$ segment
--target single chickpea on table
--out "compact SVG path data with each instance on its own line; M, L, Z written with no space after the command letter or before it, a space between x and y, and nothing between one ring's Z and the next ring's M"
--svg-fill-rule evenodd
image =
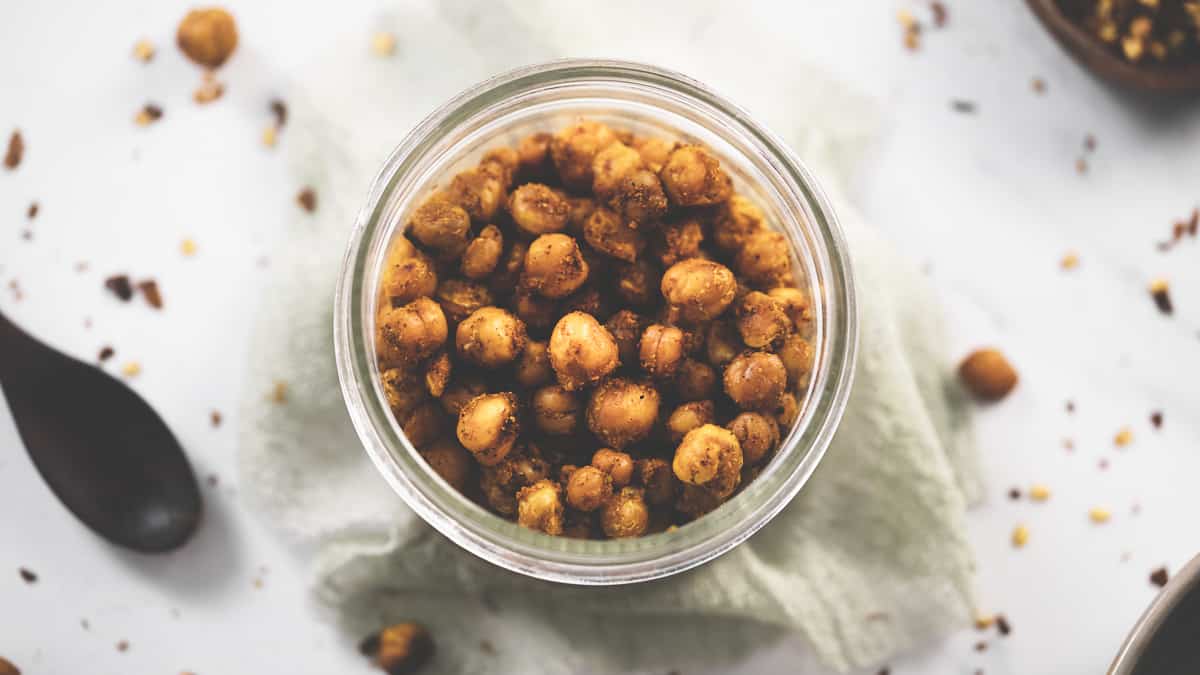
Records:
M731 498L769 463L800 412L815 358L813 305L806 289L796 284L788 242L751 198L739 193L718 156L704 146L621 130L583 118L561 129L538 131L515 144L487 149L478 164L453 175L412 211L381 263L375 342L384 395L401 428L435 474L487 510L544 534L582 538L624 538L653 534L701 517Z

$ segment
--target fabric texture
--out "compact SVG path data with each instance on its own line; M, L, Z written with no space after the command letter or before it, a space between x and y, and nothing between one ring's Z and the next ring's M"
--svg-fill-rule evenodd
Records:
M280 142L297 183L314 187L319 205L316 214L296 213L292 235L273 260L274 280L264 299L252 346L240 432L240 481L258 509L280 530L315 550L314 593L356 635L389 622L413 617L429 625L440 643L435 673L600 673L727 665L789 633L800 633L821 660L834 669L870 666L969 623L973 606L973 558L966 535L965 512L981 491L968 407L948 363L937 300L923 277L860 219L839 188L878 126L873 105L844 91L821 73L792 64L775 76L804 86L784 86L766 119L824 181L849 240L859 301L860 349L856 380L845 417L821 465L793 502L760 532L728 554L691 572L627 588L574 588L530 580L485 563L455 546L418 519L388 487L363 452L342 403L332 355L332 297L349 227L383 158L417 120L456 91L503 68L565 54L552 29L535 35L527 23L531 5L469 4L457 10L418 5L381 17L381 26L398 33L400 54L393 60L372 59L361 44L345 45L313 67L287 96L293 114ZM444 44L476 45L472 33L509 36L498 44L460 50L453 76L431 73L421 54L442 53ZM277 380L289 383L287 404L272 403L266 395ZM697 69L721 78L697 56Z

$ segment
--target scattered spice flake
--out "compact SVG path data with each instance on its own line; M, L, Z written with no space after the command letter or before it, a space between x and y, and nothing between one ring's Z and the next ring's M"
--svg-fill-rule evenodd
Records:
M485 653L490 655L494 655L498 652L493 644L489 640L485 639L480 641L479 646L480 650Z
M134 121L136 125L144 127L160 119L164 114L161 107L151 103L147 103L142 108L135 116Z
M1102 507L1094 507L1089 510L1089 518L1093 523L1100 524L1108 522L1111 518L1111 513L1109 510Z
M951 101L951 108L956 112L966 114L974 114L977 110L977 104L972 101L961 99L955 99Z
M190 257L196 254L197 248L196 242L190 238L184 238L180 245L180 252L186 257Z
M137 288L143 295L150 306L156 309L162 309L163 303L161 293L155 280L149 279L138 283Z
M1169 294L1168 282L1165 279L1159 278L1151 282L1149 287L1149 291L1157 307L1161 313L1168 315L1173 314L1173 306Z
M129 378L135 377L141 373L141 367L139 363L135 361L129 361L121 369L122 374Z
M1030 498L1035 501L1042 502L1047 501L1051 495L1049 488L1041 484L1035 484L1029 491Z
M257 268L261 269L265 269L270 266L270 261L269 257L265 255L262 255L256 258L255 264Z
M317 205L316 192L310 187L304 187L299 193L296 198L299 205L306 211L311 213L315 211Z
M275 128L282 129L285 125L288 118L288 110L284 101L280 99L273 99L269 105L270 110L275 118Z
M1008 491L1008 495L1010 499L1015 501L1019 499L1021 495L1020 489L1013 487Z
M211 425L215 428L220 426L222 422L223 418L221 413L215 409L210 412L210 419Z
M90 630L90 622L85 618L81 618L80 623L82 629L86 630Z
M974 625L976 629L981 631L986 630L994 624L995 620L995 616L990 614L978 614L974 620Z
M38 579L38 575L30 569L21 566L18 571L22 580L28 584L36 583Z
M1012 545L1016 548L1021 548L1027 543L1029 536L1029 529L1024 525L1017 525L1012 532L1011 539Z
M903 38L903 43L906 48L911 51L915 51L919 49L920 45L920 39L921 27L919 23L911 13L902 9L897 14L898 19L904 29Z
M40 209L39 203L37 201L33 201L29 206L26 213L28 219L32 220L37 217Z
M373 34L371 39L370 46L372 53L383 58L394 54L396 43L396 39L394 35L390 33L381 31Z
M1132 557L1132 553L1128 551L1123 551L1120 557L1120 561L1123 563L1129 562Z
M1186 229L1189 236L1195 237L1200 229L1200 208L1194 208L1191 213L1190 217L1186 224Z
M1097 146L1097 142L1095 136L1090 133L1084 136L1083 147L1086 152L1094 152Z
M1098 470L1104 471L1108 469L1110 465L1109 460L1105 458L1101 458L1097 463Z
M263 588L264 583L261 578L255 578L253 581L253 586L255 589L259 589Z
M92 327L92 319L89 317L84 317L83 325L86 330L90 330Z
M935 0L929 4L933 15L933 22L936 27L941 28L946 25L948 17L948 13L947 9L943 3Z
M878 611L874 611L865 615L864 619L869 622L890 620L891 616L886 612Z
M987 650L988 644L986 641L978 641L974 646L974 650L978 652L983 652Z
M89 263L86 261L79 261L75 263L74 269L78 273L82 273L86 272L89 268Z
M12 294L14 302L20 302L24 297L22 289L18 280L13 278L9 283L8 286Z
M33 231L25 228L21 233L21 239L25 241L32 241L33 237Z
M108 360L115 354L115 350L110 346L105 346L100 349L98 356L98 360L101 362L104 362Z
M1124 447L1128 445L1132 442L1133 437L1131 429L1128 427L1122 427L1116 434L1114 437L1114 442L1117 447Z
M121 640L116 643L116 647L117 651L122 652L122 653L128 651L130 645L127 640Z
M271 399L274 403L283 404L287 402L287 383L284 381L275 381L271 395Z
M219 483L219 477L215 474L211 474L207 476L206 481L209 487L215 488Z
M1067 414L1073 414L1075 411L1075 401L1067 400Z
M1150 421L1152 426L1156 429L1161 429L1163 422L1163 413L1160 411L1153 411L1150 416Z
M1075 169L1077 174L1082 175L1086 174L1088 170L1088 164L1085 158L1081 157L1076 160L1075 165Z
M1046 82L1040 77L1034 77L1031 82L1031 86L1033 91L1037 94L1043 94L1046 92L1047 88Z
M14 130L10 136L8 145L4 161L5 167L9 170L13 170L18 167L23 157L25 147L22 135L19 130Z
M1005 616L999 613L996 617L996 624L999 632L1002 636L1006 636L1010 634L1012 630L1011 625Z
M1150 583L1160 588L1164 587L1168 581L1168 572L1165 567L1161 567L1151 572L1149 576Z
M277 142L277 127L273 126L268 126L263 130L262 139L263 146L270 148L275 146Z
M1079 264L1079 257L1077 253L1073 252L1069 252L1064 254L1060 262L1060 267L1064 270L1068 270L1075 269Z
M136 42L133 49L133 55L135 59L141 62L146 63L150 62L154 57L156 53L156 49L153 43L146 39L141 39Z
M220 98L224 92L224 85L216 79L210 72L205 72L201 85L193 92L193 100L198 104L207 104Z
M1132 515L1139 515L1141 511L1141 504L1136 502L1131 505L1130 511Z
M1062 447L1069 452L1074 452L1074 443L1072 439L1067 438L1062 440Z

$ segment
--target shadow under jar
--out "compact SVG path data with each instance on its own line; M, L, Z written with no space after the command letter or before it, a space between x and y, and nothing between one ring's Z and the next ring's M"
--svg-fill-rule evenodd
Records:
M746 113L693 79L651 66L619 61L563 60L516 70L476 85L443 106L416 127L386 161L355 224L337 287L334 315L336 360L343 394L354 425L370 458L396 492L429 524L466 550L492 563L532 577L570 584L603 585L631 583L666 577L708 562L748 538L787 505L813 473L839 424L851 389L857 341L855 299L848 252L835 216L813 176L774 135L750 119ZM781 429L780 446L754 479L714 511L676 528L635 538L599 540L553 536L522 527L483 508L443 480L423 459L389 409L376 356L376 320L381 300L379 291L384 259L414 212L432 193L447 186L454 175L476 165L485 152L499 146L516 147L521 139L533 133L555 131L584 117L621 131L707 146L733 180L734 192L746 196L764 212L768 227L785 235L797 284L810 295L813 366L805 388L796 393L801 406L793 426ZM506 391L504 384L488 391Z

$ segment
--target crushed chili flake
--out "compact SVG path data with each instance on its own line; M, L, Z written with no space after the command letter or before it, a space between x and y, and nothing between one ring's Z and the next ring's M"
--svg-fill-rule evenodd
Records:
M33 237L33 231L25 228L21 233L21 239L25 241L32 241Z
M115 354L115 350L110 346L105 346L100 349L98 356L98 360L101 362L105 362L111 358Z
M32 220L37 217L40 209L39 203L37 201L33 201L29 206L26 213L28 219Z
M1151 572L1149 576L1150 583L1160 588L1165 586L1168 581L1168 572L1165 567L1161 567Z
M974 114L977 110L977 104L973 101L961 99L955 99L951 101L951 106L954 111L965 114Z
M1110 465L1108 459L1102 458L1097 461L1097 466L1099 470L1103 471L1108 469Z
M122 301L129 301L133 295L133 287L129 278L127 275L115 275L108 278L104 281L104 286L118 297Z
M286 124L288 117L288 110L286 104L280 99L273 99L269 105L270 110L275 118L275 127L280 129Z
M135 116L134 121L138 126L147 126L163 117L163 109L158 105L151 103L146 103Z
M1083 147L1086 152L1094 152L1097 146L1097 142L1095 136L1089 133L1084 138Z
M156 49L153 43L145 39L141 39L135 43L133 50L134 58L144 63L150 62L154 57L156 53Z
M271 397L272 401L278 404L283 404L287 402L287 383L284 381L276 381L273 386Z
M125 652L129 649L130 645L127 640L121 640L116 643L116 649L120 652Z
M1153 411L1150 416L1150 421L1152 425L1155 429L1161 429L1163 422L1163 413L1160 411Z
M946 6L941 2L934 0L930 5L933 16L933 22L936 27L941 28L946 25L948 17L948 12Z
M223 418L221 413L215 409L210 412L210 420L211 424L214 428L220 426L222 422Z
M16 278L9 281L8 286L12 294L14 302L20 302L24 296L22 289L18 280Z
M25 147L23 137L19 130L15 130L11 133L4 161L4 163L7 169L12 170L18 167L23 157Z
M75 263L74 269L78 273L82 273L86 272L89 268L89 263L86 261L79 261Z
M211 73L206 72L201 83L193 93L193 100L199 104L206 104L220 98L224 92L224 85L215 79Z
M1047 89L1046 82L1042 78L1038 77L1034 77L1031 82L1031 86L1034 92L1038 94L1043 94Z
M1149 287L1149 291L1157 307L1161 313L1168 315L1173 314L1173 306L1170 298L1168 282L1164 279L1160 278L1153 280Z
M148 279L138 283L137 288L143 295L150 306L156 309L162 309L163 305L161 293L156 281L152 279Z
M206 481L209 487L216 487L219 482L219 477L215 474L211 474L207 477Z
M1076 160L1075 165L1075 169L1077 174L1082 175L1087 173L1088 169L1088 162L1083 158L1081 157Z
M1075 403L1071 400L1067 400L1065 406L1066 412L1070 414L1075 412Z
M1011 500L1017 500L1021 497L1021 492L1018 488L1014 487L1008 491L1008 495Z
M262 140L263 145L269 148L275 146L277 142L277 127L273 126L268 126L263 129Z
M29 584L37 583L38 576L35 572L24 567L20 567L18 570L20 576L23 581Z
M1006 636L1010 634L1012 630L1011 625L1005 616L999 613L996 617L996 623L998 630L1001 635Z
M983 652L987 650L988 644L986 641L977 641L974 646L975 651L979 652Z
M311 213L316 210L317 203L316 192L310 187L304 187L299 193L296 198L299 205L306 211Z

